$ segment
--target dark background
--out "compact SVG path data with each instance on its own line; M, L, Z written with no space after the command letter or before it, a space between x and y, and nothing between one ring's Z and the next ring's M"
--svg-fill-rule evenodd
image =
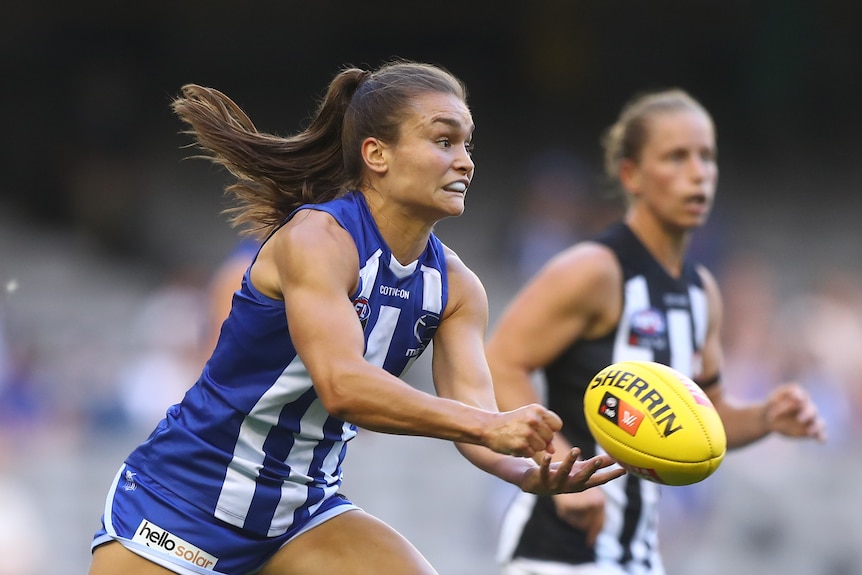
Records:
M295 131L312 111L330 78L345 64L373 67L394 56L429 61L447 67L467 83L477 126L477 180L471 200L479 205L493 195L495 221L503 221L518 192L519 168L533 152L548 147L566 147L600 170L598 138L628 98L643 90L681 85L704 103L717 120L722 171L721 203L759 210L796 205L808 218L831 219L827 206L859 209L858 193L844 185L859 174L862 85L862 4L849 1L761 0L668 1L384 2L254 2L190 1L138 3L92 2L6 2L0 14L3 122L1 199L28 218L87 234L106 249L158 265L167 257L163 243L148 241L155 228L174 225L175 234L209 222L201 213L170 225L170 215L152 215L158 196L170 194L171 212L211 209L225 180L211 167L190 161L179 167L186 141L168 103L186 81L216 86L239 102L263 130L283 134Z

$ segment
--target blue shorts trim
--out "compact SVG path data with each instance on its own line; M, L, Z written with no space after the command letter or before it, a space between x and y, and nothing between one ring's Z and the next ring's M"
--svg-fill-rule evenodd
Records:
M180 575L253 575L287 542L318 525L342 513L359 508L341 495L328 498L302 525L295 525L283 535L267 538L228 524L182 499L127 465L122 465L107 496L101 529L96 532L90 548L115 540L131 551Z

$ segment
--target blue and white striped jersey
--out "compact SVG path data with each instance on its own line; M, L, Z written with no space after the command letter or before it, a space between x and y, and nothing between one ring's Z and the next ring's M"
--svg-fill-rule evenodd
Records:
M284 303L258 293L245 273L241 288L235 293L229 317L224 322L218 344L200 377L181 402L171 407L151 436L127 457L127 464L140 469L182 499L228 523L269 538L286 532L339 490L347 442L356 435L356 426L328 415L319 399L308 374L290 339ZM432 235L421 258L405 266L396 261L383 240L361 193L353 192L335 200L301 207L328 212L354 239L360 260L359 285L351 297L365 333L366 360L400 377L430 343L437 327L448 296L445 256L441 242Z

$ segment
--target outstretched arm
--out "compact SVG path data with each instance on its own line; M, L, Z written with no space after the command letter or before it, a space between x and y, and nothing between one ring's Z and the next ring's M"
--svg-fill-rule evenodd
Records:
M782 384L761 401L743 405L727 395L721 381L717 380L704 387L706 392L719 414L725 427L729 448L739 448L759 440L772 433L778 433L787 437L808 438L825 441L826 437L825 424L810 396L802 387L794 383ZM720 291L714 278L706 269L700 268L700 274L703 279L709 304L709 325L703 353L703 369L701 379L705 381L715 380L719 373L723 355L720 338L722 318L722 304Z
M462 454L478 467L529 492L546 494L576 492L601 484L622 474L621 470L597 472L614 462L607 456L596 457L586 461L579 460L579 449L568 449L556 454L557 462L551 463L549 440L563 425L558 416L536 402L527 402L497 416L490 424L488 446L494 451L459 442L458 447ZM447 254L450 298L444 318L435 336L433 362L434 380L438 395L496 412L497 406L490 372L484 353L484 342L488 313L487 298L481 282L452 252ZM542 444L533 444L534 453L520 452L515 455L535 456L539 464L530 459L507 457L499 453L514 453L501 448L532 426L531 421L538 417L548 423L551 433L542 437Z
M539 398L532 385L531 374L552 362L566 348L579 339L599 337L612 330L620 315L622 272L613 254L605 247L592 243L584 243L572 247L552 258L527 284L508 305L488 341L487 354L492 373L498 405L503 410L514 409L529 402L538 402ZM560 519L585 533L589 542L593 544L604 522L604 496L602 490L588 490L582 493L562 494L554 497L555 508ZM554 460L561 460L572 447L560 432L554 436Z
M449 440L483 444L495 414L451 399L439 398L416 389L365 359L364 335L349 296L357 286L359 270L358 253L351 237L327 212L306 210L297 214L274 234L263 247L251 271L252 282L263 294L284 300L292 342L310 375L319 398L326 410L334 416L370 430L387 433L425 436ZM542 421L536 421L536 435L552 433ZM525 434L524 442L544 443ZM511 445L512 449L528 449L523 445Z

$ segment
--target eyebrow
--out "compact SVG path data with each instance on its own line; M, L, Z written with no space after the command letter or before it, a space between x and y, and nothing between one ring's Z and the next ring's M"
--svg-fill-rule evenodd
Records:
M452 117L448 116L441 116L433 119L431 122L433 124L439 123L450 126L457 129L464 129L465 127L463 123L458 120ZM475 129L475 125L471 123L470 125L466 126L467 131L471 132Z

